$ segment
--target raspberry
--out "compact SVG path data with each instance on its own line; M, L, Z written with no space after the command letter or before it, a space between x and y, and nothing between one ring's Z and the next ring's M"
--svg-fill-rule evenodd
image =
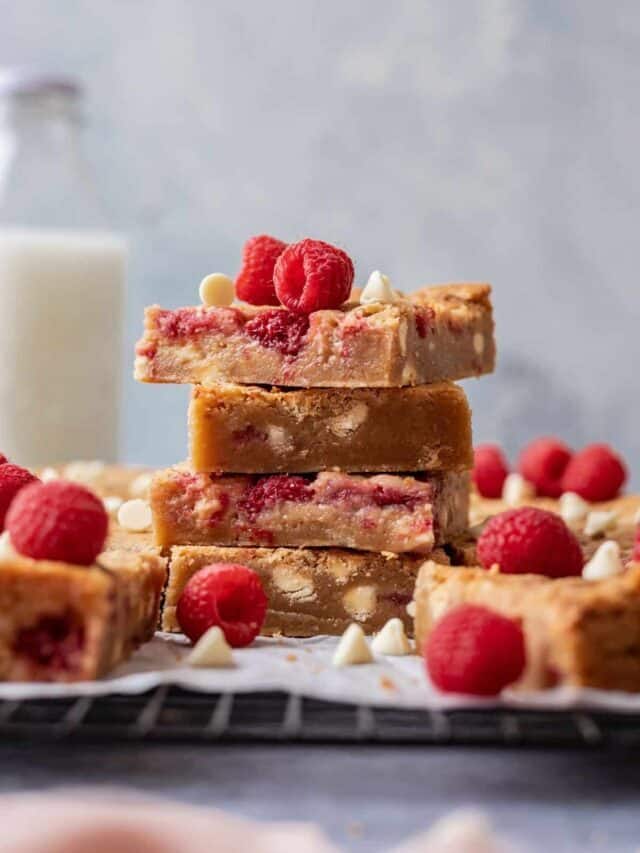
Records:
M287 247L286 243L268 235L259 235L251 238L245 243L242 253L242 266L235 283L236 294L239 299L254 305L278 305L279 301L275 290L273 277L274 267L278 258Z
M274 475L259 479L254 485L249 487L239 503L239 509L249 518L253 520L263 509L272 507L276 504L284 501L299 502L311 500L312 494L307 482L303 477L286 475Z
M43 615L35 625L21 629L14 640L12 647L14 654L26 658L36 665L49 668L54 671L70 671L80 660L81 653L85 643L85 633L83 625L78 623L71 613L63 615Z
M238 309L231 307L221 307L211 310L194 310L190 308L181 308L173 310L161 310L157 317L157 326L162 335L172 339L188 339L195 336L208 333L219 333L231 335L241 328L244 321L244 316ZM153 344L137 349L137 354L152 357Z
M268 601L258 574L249 568L238 564L212 563L197 571L186 584L177 604L177 619L182 630L194 644L210 627L220 626L228 643L235 648L249 645L259 633L265 618Z
M303 345L309 326L308 316L279 309L274 309L262 312L245 324L245 332L253 339L258 341L262 346L276 350L284 355L291 356L297 355Z
M25 488L12 503L7 516L6 525L12 544L18 552L34 559L44 559L61 561L79 565L90 565L103 549L108 529L108 516L101 500L85 487L78 484L61 480L54 480L47 483L34 483Z
M537 495L556 498L563 494L562 477L572 456L572 451L563 443L553 437L543 437L533 441L522 451L518 463L518 469L524 478L535 486Z
M375 505L381 508L389 506L405 506L410 508L414 508L416 504L424 500L424 496L408 491L404 491L400 489L386 486L376 485L373 489L370 494L371 499Z
M38 478L26 469L5 461L0 466L0 531L4 530L6 517L10 505L17 493L23 488L31 483L38 481Z
M423 653L428 674L436 687L445 692L463 693L481 696L496 696L502 689L516 681L523 673L526 661L525 643L522 629L518 623L482 606L464 604L454 608L437 622L425 644Z
M488 521L477 542L477 553L480 563L487 569L497 563L501 572L518 574L533 573L555 578L559 577L580 575L583 567L583 556L579 542L559 515L548 511L532 507L521 507L498 514Z
M477 489L481 496L487 498L500 498L505 480L509 472L508 464L499 446L492 444L483 444L474 448L474 466L472 476Z
M626 468L621 458L606 444L593 444L584 448L575 454L565 469L562 480L562 490L576 492L584 499L591 502L611 500L618 495L627 478Z
M0 453L0 465L2 465L7 464L9 460L7 458L4 454Z
M309 314L317 310L337 308L349 298L354 278L354 269L352 261L346 253L340 249L324 242L307 238L297 243L289 245L277 260L273 274L276 292L282 304L293 311Z
M417 306L414 308L415 314L415 322L416 330L420 338L425 338L433 326L435 319L435 310L430 306Z

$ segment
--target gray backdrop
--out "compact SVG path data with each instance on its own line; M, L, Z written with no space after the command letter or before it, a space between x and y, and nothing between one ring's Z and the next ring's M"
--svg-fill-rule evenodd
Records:
M640 356L637 213L639 173L640 8L636 0L604 3L599 0L495 0L420 2L416 0L270 0L266 2L207 0L95 0L0 0L0 62L48 65L80 75L88 89L87 145L118 226L130 233L132 252L127 329L129 363L144 304L157 301L172 307L195 301L199 279L210 270L236 272L241 244L249 234L265 231L290 240L309 235L337 242L351 252L361 281L374 268L382 269L405 291L432 280L489 279L495 286L500 362L496 376L467 383L474 409L477 440L499 439L511 452L539 432L556 432L574 444L605 437L619 447L634 465L640 446L637 363ZM164 464L185 456L187 389L135 385L126 366L123 449L126 459Z

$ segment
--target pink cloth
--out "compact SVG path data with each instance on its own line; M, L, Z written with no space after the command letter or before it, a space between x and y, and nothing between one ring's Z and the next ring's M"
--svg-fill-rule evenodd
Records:
M104 789L61 789L55 792L5 795L0 797L0 850L4 853L339 853L318 828L310 824L294 823L259 823L232 816L217 810L193 807L165 800L146 797L133 792ZM397 849L395 853L506 853L514 848L505 846L495 836L485 816L473 811L455 812L439 821L427 832L409 840Z
M127 792L67 790L44 794L19 794L0 797L0 847L4 853L292 853L299 850L308 853L338 853L315 826L296 823L262 824L234 817L216 810L201 809L163 800L155 800Z

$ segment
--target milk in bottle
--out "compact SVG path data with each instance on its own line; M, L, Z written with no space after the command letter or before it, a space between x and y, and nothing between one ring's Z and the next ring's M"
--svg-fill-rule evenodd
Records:
M77 137L79 89L72 81L30 72L10 72L0 77L0 452L16 463L31 466L81 459L116 460L117 452L121 342L126 253L124 240L108 230L80 154Z

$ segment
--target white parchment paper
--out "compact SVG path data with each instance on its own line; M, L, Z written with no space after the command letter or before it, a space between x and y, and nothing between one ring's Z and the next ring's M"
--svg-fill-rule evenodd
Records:
M183 664L190 647L182 636L158 633L153 641L141 648L128 662L100 681L67 685L39 683L0 683L0 699L22 699L72 696L97 696L111 693L132 694L144 692L163 684L172 684L203 692L239 692L279 690L314 698L379 706L440 710L458 707L523 707L557 709L573 708L578 709L596 708L625 712L640 712L640 695L604 691L563 688L529 693L505 691L500 700L487 700L442 694L429 685L421 658L413 655L404 657L378 657L374 663L338 669L332 666L331 660L338 639L333 637L316 637L304 640L259 638L252 646L234 651L235 667L222 669L194 669Z

